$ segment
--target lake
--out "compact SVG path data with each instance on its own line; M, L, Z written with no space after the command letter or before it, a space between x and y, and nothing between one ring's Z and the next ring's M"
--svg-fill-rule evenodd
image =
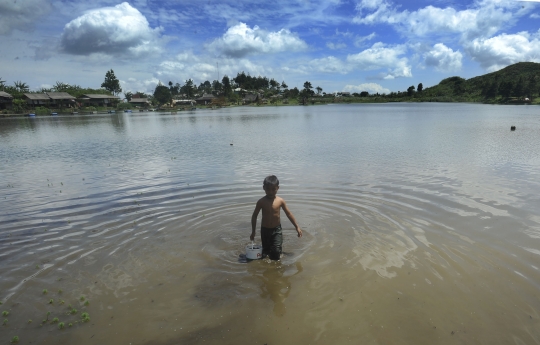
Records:
M0 119L0 310L9 312L0 333L0 342L7 343L16 335L26 344L341 344L532 344L540 341L540 107L463 104L392 104L250 107L171 113L131 113ZM262 180L273 173L281 180L278 195L284 198L305 234L300 240L283 212L284 254L281 261L262 260L246 262L243 256L251 231L250 218L257 200L264 195ZM85 311L91 320L82 322Z

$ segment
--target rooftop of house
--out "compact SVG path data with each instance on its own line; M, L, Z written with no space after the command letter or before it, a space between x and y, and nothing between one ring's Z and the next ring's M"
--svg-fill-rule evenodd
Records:
M119 97L105 94L85 94L80 98L97 99L119 99Z
M203 94L203 96L199 98L196 99L198 100L207 100L217 98L214 95L210 94Z
M72 99L72 100L76 99L75 97L71 95L66 92L48 92L46 93L51 99L55 100Z
M131 103L148 103L148 99L146 98L133 98L129 101L127 102Z
M51 98L45 93L24 93L23 95L29 99L34 100L45 100L47 101Z

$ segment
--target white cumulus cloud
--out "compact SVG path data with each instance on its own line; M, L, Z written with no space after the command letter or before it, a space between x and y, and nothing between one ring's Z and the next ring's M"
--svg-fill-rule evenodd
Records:
M403 56L406 53L407 49L405 45L400 45L388 46L380 42L378 42L371 47L357 54L347 55L347 62L361 70L366 70L387 69L387 73L383 75L383 79L393 79L397 77L412 77L411 66L410 66L407 58Z
M367 41L371 40L376 37L376 34L374 32L370 34L365 36L360 36L356 37L354 42L355 46L359 47L363 45L365 41Z
M38 0L0 0L0 35L8 34L12 32L13 29L18 29L24 31L30 31L34 29L34 24L37 20L51 11L52 7L48 1Z
M514 63L527 61L528 62L540 62L540 31L535 35L531 35L526 32L521 32L516 34L503 34L487 39L476 39L465 46L467 53L484 68L489 71L495 71Z
M344 43L339 43L327 42L326 45L329 49L333 50L337 50L346 48L348 46Z
M458 71L462 68L462 61L463 55L458 51L454 51L450 48L446 46L442 43L436 43L433 47L429 52L424 53L425 64L443 72Z
M229 28L225 34L220 38L215 40L207 46L209 49L221 52L226 56L235 57L243 57L252 54L264 54L286 51L299 51L307 48L307 44L294 33L287 29L282 29L276 32L272 32L261 29L257 26L250 28L244 23L240 23Z
M383 23L395 26L402 34L411 34L419 36L425 36L431 34L437 35L453 33L461 33L464 39L472 39L478 37L487 37L493 35L502 28L514 22L519 17L525 14L529 9L522 9L521 5L516 1L501 0L497 1L483 0L475 1L470 8L459 10L449 7L441 8L430 5L415 11L404 10L400 11L390 0L362 0L357 6L358 14L353 21L360 24L372 24Z
M353 85L346 85L343 89L343 91L348 92L355 93L353 92L359 93L365 91L369 92L371 94L375 94L377 93L382 94L386 94L390 93L390 90L376 83L363 83L365 84Z
M218 71L220 81L226 75L233 79L239 71L244 71L253 75L272 75L272 68L256 64L247 59L227 58L221 58L217 66L215 58L211 56L195 55L191 50L187 50L176 55L174 59L164 61L159 64L154 73L157 78L161 80L165 80L178 81L182 84L186 79L192 79L197 83L203 82L207 80L211 82L218 79Z
M311 60L308 64L310 70L327 73L335 73L346 74L351 70L351 66L339 59L333 56L329 56L324 58Z
M138 56L161 50L158 44L161 28L152 29L145 17L128 3L124 2L113 7L105 7L89 11L65 25L61 40L61 46L66 53L77 55L87 55L95 53L117 56Z

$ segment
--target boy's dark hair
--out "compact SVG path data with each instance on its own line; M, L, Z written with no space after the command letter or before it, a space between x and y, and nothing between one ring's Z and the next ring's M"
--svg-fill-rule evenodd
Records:
M279 186L279 182L278 178L274 175L269 175L271 176L268 176L264 179L263 186Z

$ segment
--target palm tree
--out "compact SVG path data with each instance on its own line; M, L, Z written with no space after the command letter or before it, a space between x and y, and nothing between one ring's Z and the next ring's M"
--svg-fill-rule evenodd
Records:
M19 81L15 81L14 84L17 91L22 93L23 92L27 92L29 91L29 87L26 83Z
M323 89L319 86L316 87L317 93L318 94L320 94L321 93Z
M60 92L66 90L68 87L69 89L69 84L64 83L59 81L56 81L56 83L53 87L53 88L56 92Z

